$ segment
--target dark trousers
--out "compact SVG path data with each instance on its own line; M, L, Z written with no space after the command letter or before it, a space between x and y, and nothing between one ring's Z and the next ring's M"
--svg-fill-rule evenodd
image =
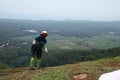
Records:
M42 47L38 45L35 45L35 44L31 46L31 49L32 57L35 57L33 58L37 57L37 59L40 59L42 55Z

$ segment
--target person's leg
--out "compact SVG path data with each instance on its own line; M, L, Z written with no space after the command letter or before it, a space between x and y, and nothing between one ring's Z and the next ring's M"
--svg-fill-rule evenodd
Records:
M33 57L31 57L30 64L30 68L33 69L35 68L33 68L35 64L35 58Z
M37 69L41 68L40 67L40 59L37 59Z
M40 61L42 54L42 49L40 48L37 53L37 69L41 68L40 67Z
M32 56L30 62L30 69L33 70L35 69L33 68L35 64L35 56L36 46L34 45L31 46L31 50Z

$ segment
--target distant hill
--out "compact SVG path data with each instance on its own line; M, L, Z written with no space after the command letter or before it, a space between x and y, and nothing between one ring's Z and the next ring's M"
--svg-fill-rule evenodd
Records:
M43 30L47 30L49 33L54 34L58 34L66 36L75 36L90 37L96 35L98 35L110 32L115 32L118 36L120 33L120 21L110 21L106 22L98 21L78 21L80 20L73 21L69 20L63 21L47 20L37 20L39 21L31 20L23 20L7 19L0 19L0 37L4 38L3 37L3 35L8 37L12 36L10 37L18 36L22 36L27 34L30 35L35 33L29 33L21 31L24 30L37 30L38 32L38 33Z

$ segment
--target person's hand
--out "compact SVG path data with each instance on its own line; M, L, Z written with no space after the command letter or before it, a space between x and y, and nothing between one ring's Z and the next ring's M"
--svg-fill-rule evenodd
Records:
M38 46L39 44L40 43L36 42L35 45Z
M45 48L45 53L48 54L48 50L46 49Z
M44 51L46 52L47 55L48 53L48 51Z

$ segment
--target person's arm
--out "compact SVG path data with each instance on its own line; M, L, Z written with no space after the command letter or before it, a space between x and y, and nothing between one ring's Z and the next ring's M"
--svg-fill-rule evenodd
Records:
M43 49L46 54L48 54L48 50L44 44Z
M35 40L34 39L32 43L36 45L40 44Z

